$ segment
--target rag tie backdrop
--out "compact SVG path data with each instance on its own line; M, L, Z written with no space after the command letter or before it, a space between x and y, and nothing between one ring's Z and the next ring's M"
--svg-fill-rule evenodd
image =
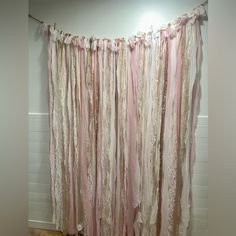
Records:
M187 236L191 213L191 184L192 170L195 152L194 147L195 143L194 136L199 108L201 47L200 20L206 14L203 6L194 9L191 14L185 14L155 33L139 34L128 39L118 38L114 40L79 37L63 33L52 26L42 24L48 40L49 111L51 188L53 211L53 219L58 229L65 233L77 234L81 229L86 236L131 236L135 235L150 236Z

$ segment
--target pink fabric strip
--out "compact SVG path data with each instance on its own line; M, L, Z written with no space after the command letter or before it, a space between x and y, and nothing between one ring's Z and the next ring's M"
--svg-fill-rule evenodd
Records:
M48 26L47 34L48 46L48 94L49 100L48 98L49 104L48 102L49 110L49 130L50 134L49 149L50 172L51 178L51 191L53 215L53 221L54 223L56 219L55 192L55 144L55 138L53 130L53 120L54 100L54 90L52 78L52 38L50 30L50 26Z
M172 106L170 96L171 98L171 88L172 80L171 76L172 60L173 60L172 55L172 42L169 38L165 38L166 36L165 37L166 32L162 32L162 35L161 35L164 39L168 41L168 48L167 52L166 52L168 56L167 69L167 81L166 102L165 113L164 122L163 120L165 127L164 126L163 141L163 158L162 163L163 161L162 172L163 175L162 180L162 196L161 217L161 223L160 236L163 236L168 235L169 213L169 206L168 208L169 201L168 197L169 189L168 185L169 179L169 175L170 169L168 161L169 157L168 152L174 151L170 148L172 148L171 143L172 131L171 110Z
M134 227L133 227L135 216L135 212L134 208L137 207L137 202L135 202L135 175L135 171L137 171L137 165L136 161L137 157L136 142L137 118L136 105L136 84L137 82L136 67L134 59L135 55L135 50L131 48L130 55L130 76L128 80L128 89L127 94L128 98L127 105L127 120L128 138L127 142L128 142L128 170L127 191L128 189L127 196L127 207L128 213L126 221L127 223L127 235L134 235Z
M180 141L181 133L181 108L183 77L183 72L182 74L183 66L183 60L184 50L183 52L185 41L185 25L181 24L178 39L177 60L176 71L176 75L175 102L175 108L176 120L174 121L176 124L176 130L175 157L175 164L174 169L176 173L175 174L176 177L175 180L176 189L174 194L175 200L175 204L173 212L173 219L171 219L172 222L173 232L177 232L178 230L179 225L180 221L180 202L182 187L182 174L181 165L182 161L180 155L180 151L181 145Z
M97 145L97 168L96 172L97 176L96 175L97 182L96 187L97 185L96 196L96 212L95 210L96 218L96 236L100 236L101 234L101 216L102 200L101 196L102 192L102 174L103 176L101 161L101 151L102 153L101 147L102 143L101 142L102 135L101 124L101 120L102 114L101 110L102 106L102 102L100 96L102 91L101 82L102 77L101 75L102 61L102 57L101 52L98 52L98 70L99 72L97 76L98 76L99 90L98 89L99 97L100 98L98 104L98 126Z
M98 164L98 153L97 149L98 145L98 125L99 99L99 80L97 72L98 68L97 55L97 51L96 51L92 53L92 69L93 89L93 101L94 107L93 105L94 120L95 140L94 147L96 161L95 159L96 166L95 164L95 181L97 181ZM97 189L97 182L96 183L94 196L95 194L94 203L94 208L95 214L93 214L94 230L94 235L96 235L96 230L97 226L96 221L96 209Z
M69 228L68 230L69 234L76 234L77 232L76 214L76 210L75 206L77 201L75 197L76 196L75 191L75 184L76 180L74 177L74 163L75 159L74 128L74 108L73 104L75 99L75 97L72 78L72 67L71 50L72 50L69 45L68 45L66 49L66 59L67 61L66 65L68 73L67 79L68 81L67 107L68 115L68 125L69 123L68 132L68 138L69 136L68 142L69 148L68 152L69 152L68 158L69 162L68 161L69 177L69 192L68 190L70 200L69 207Z
M85 221L86 225L85 231L87 235L93 235L92 209L89 201L88 190L87 161L87 144L89 140L88 139L88 121L87 100L87 96L86 92L87 90L85 86L85 80L84 53L84 49L79 52L80 56L80 68L81 68L80 72L81 82L80 87L81 85L81 114L80 135L80 165L81 181L82 199L85 217Z
M195 132L197 124L197 120L199 112L200 98L200 70L202 53L201 48L201 35L199 19L195 19L196 44L197 48L196 49L196 75L192 93L192 106L191 115L192 119L191 140L190 162L190 180L192 183L193 165L195 158Z
M181 38L185 36L183 36L184 26L181 26L179 36L177 56L177 60L176 77L176 87L175 91L176 91L175 97L175 101L176 105L175 104L176 114L176 141L177 139L176 146L176 154L177 154L176 158L178 158L179 153L180 141L180 134L181 116L181 104L182 86L182 69L183 63L182 59L183 59L182 42L185 39Z

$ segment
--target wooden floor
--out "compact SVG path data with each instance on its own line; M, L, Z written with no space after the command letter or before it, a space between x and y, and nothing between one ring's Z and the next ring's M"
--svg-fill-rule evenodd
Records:
M29 231L29 236L63 236L63 234L61 232L48 230L36 229L34 229L30 228Z
M66 236L64 235L63 234L63 233L56 231L41 229L29 228L29 232L28 236ZM74 236L72 235L67 235L70 236ZM82 234L78 234L80 235L82 236Z

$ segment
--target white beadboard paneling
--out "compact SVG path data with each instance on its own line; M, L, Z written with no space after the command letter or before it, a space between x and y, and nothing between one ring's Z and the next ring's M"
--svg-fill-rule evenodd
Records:
M50 170L49 163L29 163L29 173L41 173L39 174L43 173L41 174L49 173Z
M32 227L50 229L55 229L55 226L52 222L52 214L50 192L50 178L49 159L48 155L49 151L49 141L48 118L48 114L44 113L45 114L29 114L29 174L28 172L29 180L29 225ZM208 214L208 118L206 116L198 118L198 126L196 132L196 158L193 169L192 196L193 194L192 217L191 223L192 227L191 236L207 236Z
M196 228L200 230L207 230L207 223L206 219L194 219L192 223L193 228Z
M207 208L208 206L208 198L206 197L197 197L193 196L192 200L193 208L194 210L200 208Z
M197 219L207 219L208 215L208 209L206 208L197 208L199 209L195 209L195 211L193 213L194 218Z
M38 220L42 219L47 222L52 222L52 212L51 203L50 201L40 202L33 202L29 201L29 208L30 216L30 220Z
M51 211L39 209L39 211L36 211L30 208L29 209L30 214L29 217L30 217L29 220L32 221L42 221L38 219L44 219L45 222L53 224L52 221L52 213ZM36 226L36 228L40 228L40 226Z
M51 201L51 197L49 193L43 193L29 192L29 201L32 202L41 202L50 203Z
M29 138L30 142L48 142L49 138L49 132L47 131L42 132L38 131L33 131L29 132Z
M194 165L194 166L193 170L194 174L199 174L203 175L207 173L208 173L208 162L200 162L196 161Z
M208 186L208 175L206 174L193 174L193 180L192 184L195 185L197 184L201 186Z
M32 153L31 151L30 155L29 162L35 163L39 162L40 163L49 163L49 154L47 153Z
M51 171L50 170L49 162L48 158L44 158L43 156L42 160L38 160L40 159L36 157L35 158L31 158L31 159L28 164L28 173L33 174L37 174L38 176L42 173L40 171L47 172ZM41 170L38 172L33 171L36 169L40 169ZM43 168L46 167L46 169Z
M50 202L31 202L30 200L29 204L29 208L33 211L38 212L36 211L40 211L47 212L45 211L51 212L51 206Z
M208 149L208 138L206 137L196 137L196 143L195 141L196 145L196 149L204 151L207 151Z
M192 192L192 207L191 232L191 236L208 236L208 230L207 232L208 226L208 117L206 116L204 117L198 117L198 124L195 136L196 138L196 159L194 165L193 171Z
M33 220L29 220L28 222L28 226L31 228L47 229L48 230L56 230L56 228L54 224L50 222L44 221ZM42 217L40 218L44 218L46 217ZM38 218L40 217L35 217Z
M28 174L29 188L29 221L46 222L52 222L52 214L50 194L50 176L49 159L48 155L49 151L49 137L48 118L48 114L29 114L29 157Z
M49 183L45 184L37 183L38 182L33 183L33 182L31 183L30 181L29 186L29 192L40 193L50 193L50 185Z
M200 197L207 198L208 194L208 186L203 186L195 184L193 184L192 188L192 192L194 197Z
M196 131L195 136L197 138L207 138L208 136L208 126L206 125L202 125L198 124L198 127Z
M29 131L32 132L48 132L48 114L46 113L29 113Z
M197 128L201 127L202 126L208 126L208 116L199 116L198 119L198 127Z
M48 154L49 152L49 146L48 142L30 142L29 145L29 152L32 153L41 153Z
M208 162L208 150L206 150L196 149L196 156L197 162Z
M34 132L47 132L48 134L48 125L46 119L43 119L42 121L37 119L34 119L30 122L29 131ZM44 120L46 121L43 122L43 120Z
M29 171L28 178L29 182L32 183L48 184L50 181L49 175L48 174L44 174L32 172L30 173Z

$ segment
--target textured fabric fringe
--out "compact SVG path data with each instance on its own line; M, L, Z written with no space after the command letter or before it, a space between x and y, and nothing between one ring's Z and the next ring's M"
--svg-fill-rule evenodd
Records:
M131 236L135 235L152 236L188 236L191 205L191 180L194 157L194 134L198 116L200 87L199 80L201 53L201 40L199 20L204 13L204 8L197 8L191 16L185 15L178 19L174 24L160 30L158 37L144 34L139 37L134 37L127 41L123 39L110 40L106 39L89 39L67 35L56 30L51 26L46 26L45 31L48 37L49 112L50 142L51 190L52 195L53 219L58 229L65 233L77 235L81 229L86 236Z

